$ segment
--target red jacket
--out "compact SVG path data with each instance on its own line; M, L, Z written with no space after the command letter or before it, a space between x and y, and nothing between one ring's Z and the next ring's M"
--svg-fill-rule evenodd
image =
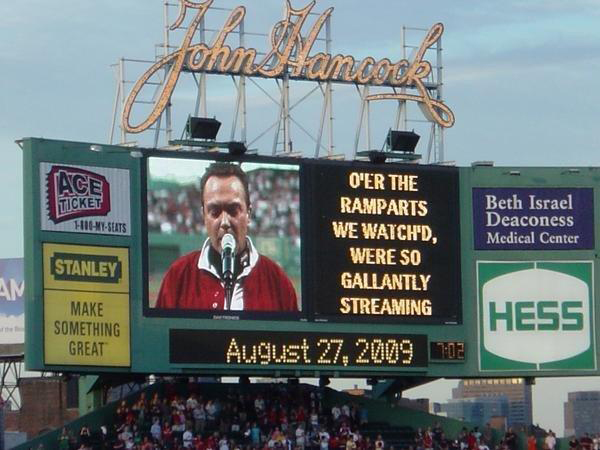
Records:
M198 262L201 252L196 251L179 258L171 265L163 279L159 293L156 308L167 309L224 310L225 291L219 279L209 272L198 268ZM267 257L260 255L255 266L243 281L244 311L297 311L297 297L293 285L283 270L275 263Z

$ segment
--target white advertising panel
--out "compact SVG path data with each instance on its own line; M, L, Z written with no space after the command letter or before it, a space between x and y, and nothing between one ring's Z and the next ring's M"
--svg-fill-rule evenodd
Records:
M480 327L480 339L481 347L480 362L482 370L516 370L523 368L538 370L555 370L567 367L571 369L595 369L593 335L593 263L585 261L579 262L478 262Z
M0 344L24 344L24 267L23 258L10 258L8 259L0 259Z
M57 164L42 162L40 166L41 210L41 230L83 233L117 235L131 235L130 204L130 187L129 170L123 169Z

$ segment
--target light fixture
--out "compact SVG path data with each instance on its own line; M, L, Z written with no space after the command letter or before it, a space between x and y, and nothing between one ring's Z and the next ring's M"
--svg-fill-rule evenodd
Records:
M421 155L415 153L415 148L420 138L420 136L413 131L399 131L390 129L386 137L385 141L381 150L367 150L357 152L357 156L368 157L369 161L376 164L382 164L388 159L392 159L413 162L420 159Z
M222 122L214 118L205 118L189 116L180 140L170 140L166 149L173 150L180 150L185 147L189 147L201 151L213 151L223 149L227 149L230 155L235 156L241 156L248 153L256 153L256 149L248 149L245 142L239 141L217 141L215 140Z
M367 150L369 151L359 152L362 156L366 156L368 157L370 162L373 163L378 164L384 164L389 154L389 152L382 151L378 150Z
M392 130L390 129L386 138L386 146L389 151L409 153L414 153L417 144L420 138L420 136L413 131L406 131Z
M121 145L117 146L105 146L97 144L92 144L88 147L90 151L101 154L125 154L129 153L129 156L133 158L143 158L144 156L142 149L134 146L125 146Z
M208 118L194 117L190 116L187 121L185 132L189 139L194 139L215 140L222 123L214 118Z
M228 142L227 147L230 154L233 155L237 156L245 154L248 151L244 142L234 141L230 141L232 142Z

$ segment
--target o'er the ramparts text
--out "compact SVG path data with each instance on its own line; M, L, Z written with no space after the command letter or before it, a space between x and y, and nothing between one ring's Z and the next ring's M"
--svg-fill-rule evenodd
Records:
M348 267L355 267L359 270L345 270L339 276L339 285L344 293L338 300L338 309L341 314L399 316L432 316L432 304L427 294L433 276L420 270L423 258L420 248L424 245L435 245L438 240L427 220L431 207L427 200L419 197L419 175L353 171L349 173L347 180L350 195L340 195L338 212L341 220L332 220L330 231L334 238L356 243L347 247L346 262ZM365 295L365 291L378 292L379 296ZM360 241L370 241L372 245L360 246ZM349 220L343 220L342 216L348 216Z

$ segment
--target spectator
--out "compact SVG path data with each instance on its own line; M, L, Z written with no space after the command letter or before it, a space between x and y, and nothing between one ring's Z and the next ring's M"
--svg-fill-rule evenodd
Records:
M367 409L364 405L360 407L359 412L359 424L362 426L368 423L368 411Z
M467 438L467 446L468 450L477 450L478 446L478 441L475 433L473 429L468 433Z
M251 441L253 447L257 447L260 446L261 442L261 431L257 423L258 422L253 422L253 424L250 431Z
M331 410L331 414L335 425L336 424L340 418L341 414L341 409L337 406L339 405L334 405Z
M505 433L504 440L506 446L507 446L508 450L516 450L517 448L517 436L514 431L512 427L509 427L508 431Z
M554 434L552 430L550 429L544 441L546 450L554 450L556 445L556 439Z
M87 448L90 446L91 434L90 430L86 424L84 424L81 428L79 434L79 440L80 444L83 448Z
M492 442L493 438L493 431L491 426L490 423L486 423L483 433L483 438L486 444L490 444Z
M569 447L570 450L578 450L579 446L579 442L575 436L573 435L570 439L568 443Z
M437 446L439 446L443 433L443 429L439 421L437 421L434 425L433 430L432 428L432 433L434 444Z
M305 441L306 436L305 434L304 423L300 423L296 429L295 433L296 439L296 448L300 450L304 450L306 442Z
M187 427L182 436L183 444L184 448L192 448L193 444L193 435L192 431L188 428Z
M448 450L450 447L450 443L446 437L445 433L442 430L439 440L437 444L440 450Z
M154 450L154 446L147 436L145 436L141 445L141 450Z
M424 434L421 428L418 428L416 432L415 433L415 439L414 437L415 443L415 448L418 450L423 450L424 448Z
M385 443L383 439L381 434L378 434L376 439L375 442L375 449L377 450L381 450L385 448Z
M590 433L585 433L583 437L582 436L579 442L582 449L583 450L593 450L593 441L589 434Z
M223 435L221 439L218 442L218 449L221 450L229 450L229 441L226 435Z
M433 435L429 427L423 434L423 446L424 450L433 450Z
M71 442L70 436L66 428L63 427L63 428L60 435L58 439L59 445L58 443L58 448L61 450L68 450L70 447Z
M161 428L160 423L158 417L154 417L152 427L151 425L150 431L152 438L156 441L160 441L162 436Z
M537 450L537 445L535 436L532 434L530 434L527 439L527 450Z
M323 430L319 432L319 434L320 450L328 450L329 448L330 435L327 431Z

